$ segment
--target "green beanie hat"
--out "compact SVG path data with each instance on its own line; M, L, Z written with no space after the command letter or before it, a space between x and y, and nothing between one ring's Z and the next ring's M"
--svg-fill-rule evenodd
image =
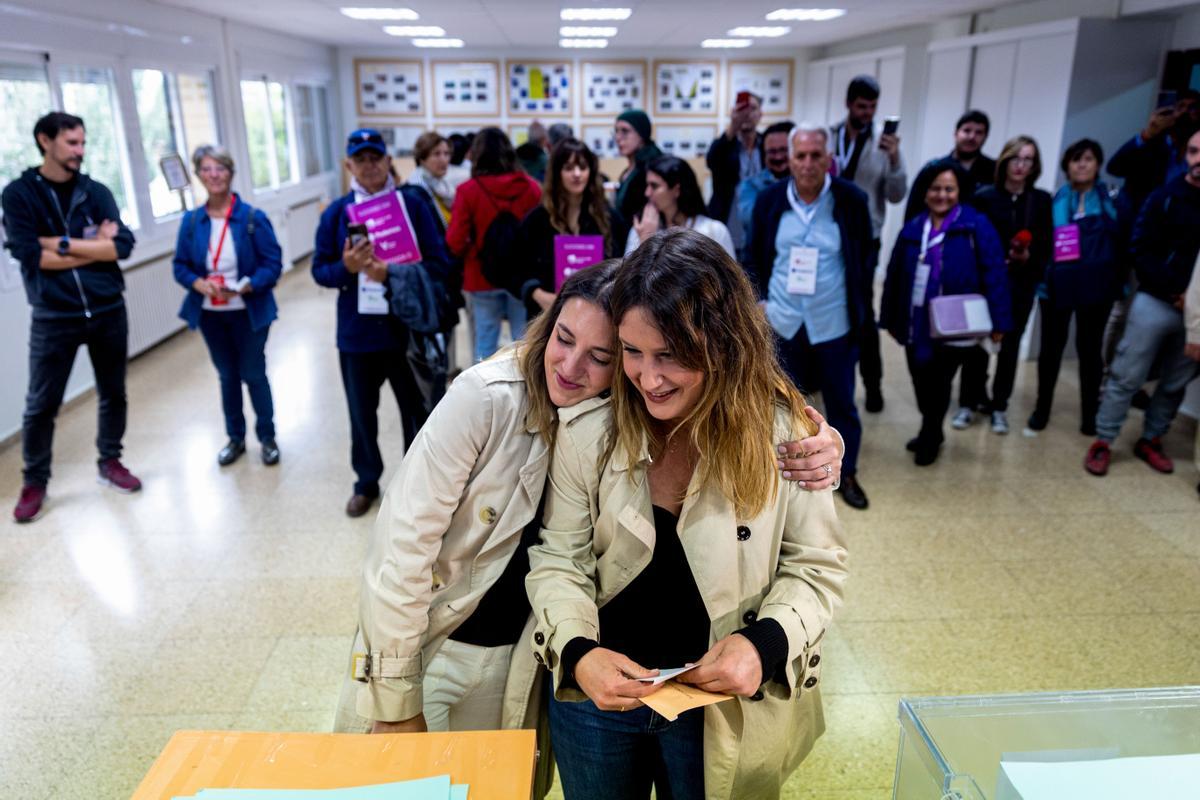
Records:
M623 121L629 124L639 135L644 142L650 142L652 138L652 128L651 121L647 114L642 110L638 109L633 109L622 112L617 118L617 121Z

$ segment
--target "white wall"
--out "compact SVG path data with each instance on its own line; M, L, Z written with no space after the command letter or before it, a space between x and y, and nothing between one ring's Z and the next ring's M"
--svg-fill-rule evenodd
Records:
M137 129L137 117L122 81L131 67L156 67L169 70L204 69L213 71L221 138L240 166L234 187L248 200L268 213L285 248L285 267L310 249L316 204L337 190L336 171L316 176L270 191L254 191L250 184L249 160L238 80L247 73L266 74L279 81L308 80L328 82L330 111L336 124L340 124L336 58L330 47L245 26L232 26L215 17L139 0L108 0L90 13L71 0L40 0L23 5L0 5L0 50L48 54L51 64L64 63L112 66L116 69L123 124L134 153L140 157L140 141L128 134ZM167 276L179 217L152 219L144 181L134 181L143 223L135 232L138 242L131 259L122 264L129 287L131 346L144 349L182 326L172 315L182 300L182 291ZM7 377L0 384L0 440L20 430L28 373L29 307L13 265L0 266L0 333L6 345L0 353L0 373ZM67 389L68 400L93 386L90 365L81 351ZM37 155L30 142L30 165Z

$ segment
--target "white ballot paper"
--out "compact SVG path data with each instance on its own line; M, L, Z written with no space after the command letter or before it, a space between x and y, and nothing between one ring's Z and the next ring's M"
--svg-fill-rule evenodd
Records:
M640 681L655 685L661 684L695 668L699 665L694 664L677 668L661 669L658 676L637 679Z

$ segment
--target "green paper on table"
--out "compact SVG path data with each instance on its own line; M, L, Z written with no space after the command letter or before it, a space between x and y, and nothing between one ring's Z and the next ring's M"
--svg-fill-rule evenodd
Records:
M414 780L364 786L327 789L205 789L190 797L178 797L173 800L468 800L468 786L464 784L452 786L449 774Z

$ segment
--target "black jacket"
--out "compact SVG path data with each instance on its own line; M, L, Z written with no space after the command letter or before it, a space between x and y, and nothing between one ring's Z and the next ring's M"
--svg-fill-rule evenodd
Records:
M873 232L866 194L854 184L839 178L832 178L831 186L834 202L833 217L839 228L846 277L847 305L853 337L860 338L873 323L873 280L879 254L873 245ZM783 179L761 191L754 207L752 229L753 235L744 267L762 299L766 299L776 256L775 242L782 215L791 209L786 192L791 179Z
M1010 284L1032 290L1044 278L1047 266L1053 254L1053 223L1052 200L1048 193L1039 189L1028 189L1015 197L1004 190L991 185L978 190L970 201L971 205L986 215L999 236L1003 252L1007 256L1011 240L1019 230L1028 229L1033 236L1030 248L1030 259L1022 266L1009 265Z
M525 302L529 320L541 312L541 308L532 298L533 290L539 288L551 293L555 292L555 272L554 239L560 232L551 225L549 211L542 205L538 205L522 221L517 242L519 257L512 276L513 282L505 288ZM601 235L601 230L585 207L580 213L579 224L579 235ZM616 247L613 231L616 226L614 214L610 209L609 216L610 232L604 247L606 259L624 252Z
M743 146L739 138L730 139L723 134L714 139L707 152L706 163L711 173L713 193L707 208L707 216L723 223L727 222L732 208L737 187L742 177L740 156ZM763 135L756 132L755 148L762 160Z
M1145 203L1134 227L1130 248L1140 284L1139 290L1170 303L1185 293L1190 282L1200 247L1200 189L1189 184L1184 176L1179 176L1152 193Z
M25 290L35 318L43 319L83 317L119 308L123 305L124 277L116 261L94 262L85 266L66 270L43 270L40 265L41 253L40 237L68 235L72 238L84 238L84 228L110 219L120 226L114 241L118 259L128 258L135 243L134 235L120 220L120 212L109 188L83 174L79 174L69 207L59 212L57 198L52 187L42 178L37 168L30 168L3 190L2 203L7 248L20 264Z
M1139 134L1129 140L1112 156L1107 165L1108 174L1124 179L1123 190L1135 214L1139 213L1143 204L1152 192L1164 184L1170 167L1172 155L1167 133L1149 141L1142 140Z

